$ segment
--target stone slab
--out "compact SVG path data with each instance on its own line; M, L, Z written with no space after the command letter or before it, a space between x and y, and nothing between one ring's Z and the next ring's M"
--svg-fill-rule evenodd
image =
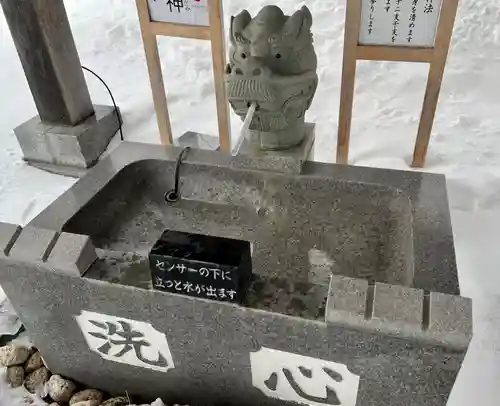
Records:
M423 316L423 303L424 295L423 291L402 286L396 285L390 285L382 283L376 283L374 288L373 311L371 317L376 320L386 323L390 323L400 328L410 325L414 325L418 329L422 328Z
M471 299L459 296L447 295L437 292L431 292L429 300L428 333L433 336L438 336L447 341L451 345L463 345L470 342L472 338L473 325L472 304Z
M37 228L29 226L26 226L21 232L18 238L10 251L10 256L19 260L23 260L27 261L30 260L36 262L41 261L45 261L58 234L56 231Z
M365 330L376 331L390 335L421 340L437 345L446 346L462 351L467 349L472 337L472 303L470 299L455 295L451 295L435 292L428 294L421 290L401 286L378 283L371 285L365 280L336 275L332 275L328 300L326 306L325 319L327 323Z
M325 319L327 323L348 323L357 324L362 323L365 317L368 288L368 281L366 280L352 278L336 275L332 275L331 280L328 299L326 306L326 310Z
M52 164L44 162L32 161L26 161L30 166L46 171L50 173L73 178L81 178L87 173L90 168L85 168L73 166L65 165Z
M241 147L237 153L236 159L233 165L235 167L273 171L295 174L300 174L304 164L309 158L313 150L315 135L315 124L311 123L305 123L306 135L304 141L298 146L287 150L277 151L263 151L258 148L257 144L253 144L246 139L242 141Z
M95 114L89 117L79 124L74 126L53 125L41 122L39 115L31 119L14 129L23 153L24 159L30 163L35 163L66 166L71 166L84 169L93 166L107 147L109 143L119 128L119 120L114 107L95 105Z
M88 236L67 233L63 232L60 235L47 259L47 263L55 265L55 269L63 270L71 275L80 276L84 274L97 259L96 251L91 240Z
M175 144L181 147L188 147L207 150L216 151L220 149L219 139L215 136L207 134L189 131L179 137L175 142Z
M445 406L466 351L443 346L436 346L417 339L410 342L405 338L389 336L379 331L348 328L335 323L326 323L240 306L133 287L111 282L103 269L86 277L75 277L38 266L19 266L11 259L0 276L0 282L22 318L35 344L41 351L51 371L71 378L88 386L119 394L126 388L129 394L148 400L161 397L174 403L202 405L225 404L276 406L284 404L256 386L266 370L280 374L281 368L290 368L294 376L300 376L296 364L312 370L317 363L334 366L332 370L345 380L347 387L328 380L338 394L352 390L350 400L340 404L351 406ZM103 356L88 338L89 333L99 333L98 323L125 321L137 331L146 332L151 328L165 338L161 347L158 341L150 341L152 348L166 355L166 366L161 370L143 364L133 357L128 361L115 357ZM115 280L143 280L149 272L146 266L144 275L138 267L131 267ZM267 362L255 365L253 357L263 351L267 351ZM81 318L95 321L86 327ZM308 389L319 398L322 392ZM354 380L359 383L353 386L347 385ZM321 404L336 405L334 401ZM66 304L61 312L61 303Z

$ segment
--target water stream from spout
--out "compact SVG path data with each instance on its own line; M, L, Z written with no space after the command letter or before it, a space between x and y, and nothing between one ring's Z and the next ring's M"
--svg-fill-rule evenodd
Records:
M257 106L257 102L253 102L250 106L248 110L247 114L240 130L240 134L235 146L232 151L233 156L237 155L240 149L248 135L249 128L256 110Z

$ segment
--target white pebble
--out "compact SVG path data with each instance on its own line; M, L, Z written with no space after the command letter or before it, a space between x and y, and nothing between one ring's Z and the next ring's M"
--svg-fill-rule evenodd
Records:
M48 382L47 385L50 397L55 401L61 403L67 403L70 399L76 389L76 385L71 381L67 380L63 378L59 375L53 375Z
M11 366L24 364L27 360L29 356L30 352L27 347L21 346L15 344L11 344L6 346L0 347L0 365L7 366Z

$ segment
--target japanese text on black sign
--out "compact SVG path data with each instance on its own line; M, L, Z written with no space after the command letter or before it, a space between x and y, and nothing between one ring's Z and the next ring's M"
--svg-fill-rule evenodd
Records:
M212 285L195 284L188 281L168 280L166 281L159 277L155 277L155 288L166 288L170 290L174 290L180 293L184 293L189 294L196 293L197 296L204 297L222 299L228 298L232 300L236 297L237 292L231 289L213 287Z
M154 263L154 267L158 272L153 279L153 283L155 288L177 293L212 299L233 301L237 298L236 283L234 271L201 265L187 264L181 262L175 263L160 259L155 259Z

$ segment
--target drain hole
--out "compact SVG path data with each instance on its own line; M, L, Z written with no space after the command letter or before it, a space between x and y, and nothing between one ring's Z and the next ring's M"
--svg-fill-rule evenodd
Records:
M165 196L165 201L168 203L173 203L178 201L179 199L179 195L175 190L171 190L167 192L166 191L164 198Z

